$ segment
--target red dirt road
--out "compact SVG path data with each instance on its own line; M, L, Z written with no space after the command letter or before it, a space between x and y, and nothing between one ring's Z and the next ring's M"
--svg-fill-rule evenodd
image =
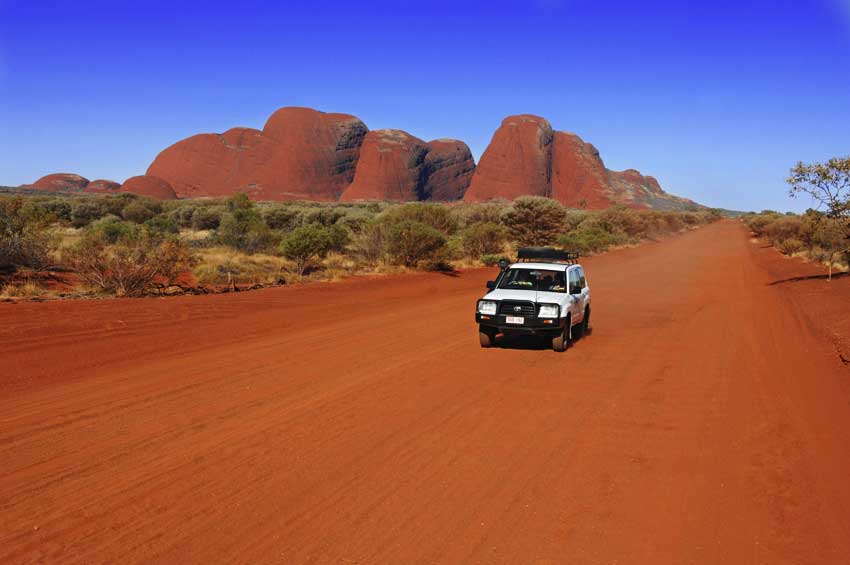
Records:
M752 244L740 223L722 222L677 238L585 260L594 299L593 332L562 355L545 349L479 349L472 313L490 271L469 272L455 278L432 274L368 279L229 295L141 300L77 301L0 306L0 562L569 563L697 563L834 564L850 562L850 373L798 302L788 300L789 285L771 285L773 252Z

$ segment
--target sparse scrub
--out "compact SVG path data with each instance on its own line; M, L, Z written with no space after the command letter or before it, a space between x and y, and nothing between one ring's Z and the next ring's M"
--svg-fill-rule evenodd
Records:
M109 245L99 232L92 230L77 244L66 252L66 261L82 279L92 287L119 296L137 296L146 293L158 280L170 285L181 272L192 264L193 259L188 249L176 239L164 239L154 236L146 230L140 230L119 238L115 245Z

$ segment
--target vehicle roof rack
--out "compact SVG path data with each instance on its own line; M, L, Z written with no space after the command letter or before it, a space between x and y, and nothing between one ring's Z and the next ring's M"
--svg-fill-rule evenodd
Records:
M572 265L576 263L580 256L578 252L574 252L548 247L523 247L518 250L517 256L519 262L534 262L557 263Z

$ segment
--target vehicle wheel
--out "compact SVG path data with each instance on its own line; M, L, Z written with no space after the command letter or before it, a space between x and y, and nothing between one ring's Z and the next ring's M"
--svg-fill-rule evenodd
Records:
M591 312L589 307L586 307L584 317L582 323L582 335L587 335L590 328L590 314Z
M568 347L571 340L571 319L569 315L565 322L565 326L561 332L561 333L552 339L552 347L555 352L564 352Z
M483 348L488 348L492 347L495 338L494 334L490 331L480 326L479 330L479 334L480 346Z

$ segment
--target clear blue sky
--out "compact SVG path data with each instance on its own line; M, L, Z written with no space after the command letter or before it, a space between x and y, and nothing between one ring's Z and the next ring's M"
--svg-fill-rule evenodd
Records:
M395 127L423 138L454 137L465 140L478 158L504 115L533 112L548 118L556 129L574 131L597 146L610 169L637 168L658 178L667 190L710 205L742 209L803 209L807 203L788 199L783 180L793 163L850 154L850 0L667 1L531 0L474 2L448 1L325 2L112 0L0 0L0 184L18 185L58 170L120 181L143 172L159 150L188 135L243 125L260 128L275 108L292 105L357 114L371 129Z

